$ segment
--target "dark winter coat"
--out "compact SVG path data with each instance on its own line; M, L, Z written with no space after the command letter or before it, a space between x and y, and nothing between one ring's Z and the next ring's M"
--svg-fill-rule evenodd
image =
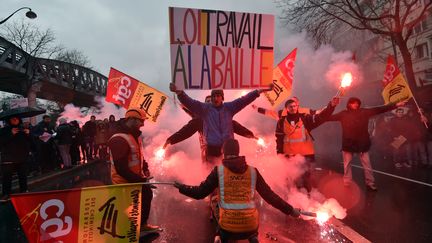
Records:
M65 123L66 124L60 124L57 128L57 134L55 138L58 142L58 145L67 145L72 144L73 136L73 134L72 129L70 125Z
M192 99L184 92L180 93L178 96L179 101L189 110L199 117L203 119L203 132L207 145L214 146L222 146L224 142L230 138L233 138L233 131L232 122L233 116L256 99L259 97L259 91L255 90L242 97L238 98L233 101L223 103L221 106L217 107L209 103L200 102Z
M108 124L108 139L117 132L118 128L118 122L116 121L109 121Z
M83 132L84 137L94 138L96 134L97 130L97 127L96 122L94 122L90 120L85 123L82 129L82 134Z
M340 112L329 117L328 121L340 121L342 128L342 151L359 153L357 152L366 152L370 150L371 142L368 130L369 119L373 116L382 113L389 111L395 108L395 105L385 105L387 106L382 106L370 108L360 108L356 110L352 110L348 109Z
M82 133L78 123L76 122L72 122L70 123L72 134L72 143L78 145L83 143Z
M35 126L33 130L33 134L35 137L39 137L40 136L46 132L50 134L53 134L54 132L54 126L50 123L46 123L43 121L41 121Z
M16 127L22 129L21 125L15 126L6 125L5 127L0 129L0 143L1 159L0 163L10 162L19 163L25 163L29 156L31 150L32 142L31 136L23 131L21 131L14 135L12 133L12 128Z
M202 135L203 129L203 120L200 118L196 118L192 119L185 125L179 130L168 138L167 140L169 140L171 144L175 144L187 139L197 132L201 133ZM233 131L237 134L244 137L250 138L254 137L254 133L236 121L232 120L233 127Z
M200 186L191 186L180 184L179 192L187 196L191 197L195 199L202 199L211 194L219 185L217 167L215 167L208 176L205 181L201 182ZM288 215L292 213L293 207L287 203L274 192L271 189L257 169L256 170L257 177L256 186L256 190L266 202ZM224 159L222 162L223 166L228 169L235 173L239 174L243 173L247 170L248 166L245 160L245 157L241 156L242 157L238 157L230 159Z

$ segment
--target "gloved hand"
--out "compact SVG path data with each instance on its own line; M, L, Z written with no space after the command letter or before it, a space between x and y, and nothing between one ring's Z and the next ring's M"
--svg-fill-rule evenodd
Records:
M185 185L181 183L180 183L176 181L174 183L174 187L175 187L179 189Z
M269 88L258 89L259 94L263 93L264 92L272 91L274 87L274 84L272 83L267 87Z
M151 179L152 181L153 177L151 176L149 177L147 177L143 178L141 182L150 182ZM148 184L147 186L148 186L152 189L157 189L157 187L156 186L152 184Z
M171 144L171 142L168 138L163 146L163 149L166 149L167 146Z
M170 91L176 93L178 96L181 92L182 94L182 90L178 90L177 87L175 83L170 83L169 87Z
M297 218L300 216L300 209L293 208L292 213L291 211L291 216Z
M340 97L335 97L337 96L333 97L331 101L330 102L331 106L335 107L339 104L340 100Z
M142 166L142 171L145 177L147 177L147 178L151 176L149 175L151 175L148 167L148 163L144 160Z

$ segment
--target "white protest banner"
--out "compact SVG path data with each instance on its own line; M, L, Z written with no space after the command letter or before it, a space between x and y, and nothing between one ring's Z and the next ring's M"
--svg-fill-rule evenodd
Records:
M227 11L169 7L170 34L171 80L180 89L254 89L260 87L267 87L272 82L273 68L274 28L274 16L266 14L246 13Z

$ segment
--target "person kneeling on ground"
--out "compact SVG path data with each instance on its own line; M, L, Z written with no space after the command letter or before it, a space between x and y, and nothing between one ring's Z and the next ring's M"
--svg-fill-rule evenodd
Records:
M265 201L285 214L295 217L299 217L299 211L286 202L271 189L257 169L247 164L244 156L239 156L239 144L237 140L233 139L229 139L224 143L223 148L224 158L221 165L215 167L205 180L198 186L191 186L175 182L175 187L178 188L180 193L195 199L202 199L211 194L217 187L219 192L219 213L215 215L218 219L218 234L215 238L215 242L226 242L230 239L249 239L250 242L258 242L257 237L258 233L259 217L258 212L254 200L255 191L257 191Z

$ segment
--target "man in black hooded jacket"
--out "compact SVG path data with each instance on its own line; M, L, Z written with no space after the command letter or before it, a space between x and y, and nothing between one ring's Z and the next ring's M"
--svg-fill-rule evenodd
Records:
M219 194L219 214L215 215L218 219L219 227L215 242L221 238L222 242L226 242L229 239L238 239L249 238L250 242L255 242L258 231L259 218L257 209L254 202L254 192L257 191L265 201L285 214L295 217L299 217L299 211L286 202L275 193L271 189L257 169L247 164L244 156L239 156L239 145L237 140L233 139L229 139L224 144L223 148L224 158L221 166L215 166L206 179L198 186L190 186L175 182L175 187L178 188L180 193L195 199L202 199L211 194L214 190L218 188ZM252 192L251 188L255 189Z
M375 115L389 111L398 107L402 106L407 102L401 102L394 104L370 108L360 108L361 102L359 98L352 97L348 100L346 108L347 109L331 116L327 119L330 121L340 121L342 128L342 152L344 164L344 185L349 186L352 181L352 177L351 164L354 153L359 153L360 160L363 166L367 189L373 191L377 191L368 152L371 146L371 142L368 130L369 118Z

